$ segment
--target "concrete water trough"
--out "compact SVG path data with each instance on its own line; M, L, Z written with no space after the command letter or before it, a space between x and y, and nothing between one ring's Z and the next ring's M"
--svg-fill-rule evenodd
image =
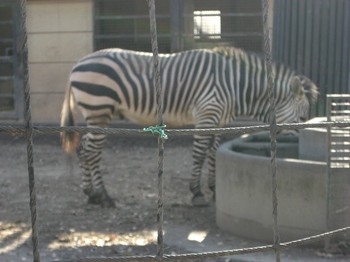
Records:
M239 137L224 144L217 150L216 175L216 214L218 226L238 236L256 240L271 242L273 238L273 233L271 175L270 140L268 133L256 133ZM288 241L323 233L327 231L327 167L325 160L327 132L323 129L300 130L300 136L282 135L277 138L277 171L278 193L278 216L281 241ZM350 220L350 208L345 207L344 211L337 214L337 219L333 219L331 225L333 229L349 226ZM350 180L346 179L349 183L343 192L338 192L342 200L350 198ZM349 177L348 170L335 170L335 172L342 172L341 175ZM335 205L338 198L329 200ZM304 141L302 147L299 141ZM304 159L299 159L301 154Z

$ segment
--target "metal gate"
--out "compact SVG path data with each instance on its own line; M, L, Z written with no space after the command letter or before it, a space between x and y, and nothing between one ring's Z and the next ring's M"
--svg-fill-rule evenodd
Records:
M2 1L0 4L0 120L3 121L13 122L14 121L19 122L23 121L23 86L21 74L19 42L20 28L20 17L19 2L16 0L14 1Z
M327 174L328 178L327 185L327 230L335 229L336 225L346 226L350 224L350 144L350 128L348 127L341 128L337 127L328 127L327 132ZM344 94L342 95L333 94L331 95L327 95L327 121L337 121L350 122L350 94ZM347 240L350 240L350 235L347 235Z
M320 89L320 96L317 105L312 107L311 116L326 116L326 94L350 94L350 1L346 0L274 0L273 46L272 50L274 59L290 66L299 72L309 77L317 84Z

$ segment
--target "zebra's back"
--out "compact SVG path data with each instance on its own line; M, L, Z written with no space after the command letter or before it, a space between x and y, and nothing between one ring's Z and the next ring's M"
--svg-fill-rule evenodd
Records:
M156 113L155 89L153 81L153 61L152 54L119 49L109 49L99 51L82 58L72 70L70 80L75 98L86 120L101 118L103 116L109 119L114 115L127 118L140 125L153 125L157 122ZM217 53L201 50L194 50L176 54L160 54L159 59L161 78L161 84L163 88L163 110L164 118L168 126L179 126L191 124L195 124L194 115L197 102L207 96L213 89L214 76L211 66Z

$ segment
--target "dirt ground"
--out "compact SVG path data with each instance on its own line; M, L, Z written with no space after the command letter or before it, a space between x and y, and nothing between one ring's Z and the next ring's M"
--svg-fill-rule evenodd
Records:
M41 261L49 261L89 257L104 257L138 255L156 255L156 242L157 172L158 158L157 141L155 137L108 136L108 144L103 152L101 168L107 190L116 202L117 209L104 209L99 206L87 205L85 197L80 188L80 179L77 158L74 154L70 157L64 154L60 147L58 134L36 135L34 139L34 169L36 181L39 245ZM191 207L188 182L192 162L191 157L192 137L172 137L165 143L164 177L164 204L165 254L171 254L210 251L247 247L264 244L241 239L219 229L215 222L215 204L202 208ZM26 139L8 134L0 134L0 262L32 261L31 224L30 215L26 147ZM308 257L308 261L348 261L346 257L334 258L322 258L316 249L295 249L281 255L288 261L304 261L297 258L301 255ZM206 261L274 261L274 254L262 255L257 254L253 256L240 256L228 258L207 259ZM204 187L205 194L210 199L210 191ZM223 140L232 139L225 136ZM203 178L205 186L206 175Z

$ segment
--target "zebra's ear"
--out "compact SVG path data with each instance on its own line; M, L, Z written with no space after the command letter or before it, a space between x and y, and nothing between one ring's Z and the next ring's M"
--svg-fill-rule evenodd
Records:
M298 76L294 76L291 82L291 90L292 92L295 96L297 101L300 101L304 96L304 89L301 81L299 77Z

